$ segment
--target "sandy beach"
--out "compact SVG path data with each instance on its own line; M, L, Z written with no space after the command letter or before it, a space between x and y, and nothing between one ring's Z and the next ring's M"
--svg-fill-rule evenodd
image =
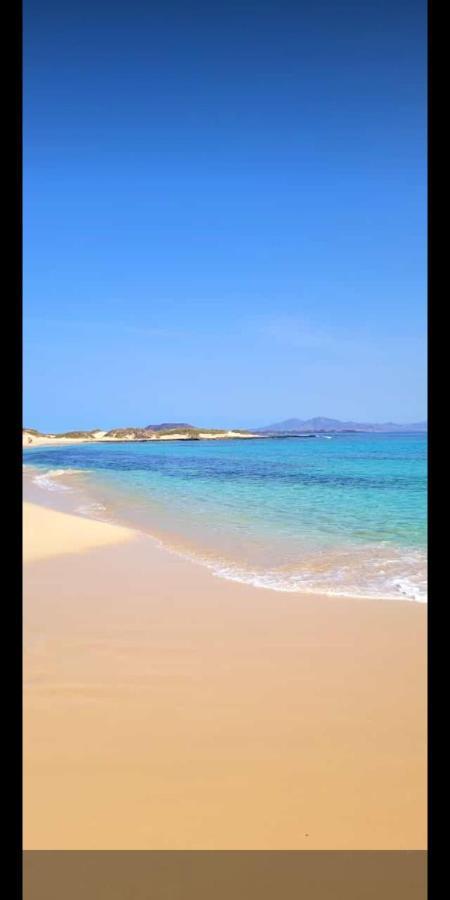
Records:
M426 607L410 602L349 600L263 590L221 579L133 531L26 503L24 522L24 844L27 849L415 849L426 847Z

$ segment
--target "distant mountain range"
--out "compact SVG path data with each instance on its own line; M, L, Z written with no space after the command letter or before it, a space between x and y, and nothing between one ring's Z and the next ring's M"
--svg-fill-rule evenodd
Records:
M370 432L385 433L408 432L427 432L427 422L419 422L407 424L385 423L360 423L352 421L345 421L323 417L316 417L305 420L294 418L289 419L256 429L255 431L262 434L283 433L340 432Z

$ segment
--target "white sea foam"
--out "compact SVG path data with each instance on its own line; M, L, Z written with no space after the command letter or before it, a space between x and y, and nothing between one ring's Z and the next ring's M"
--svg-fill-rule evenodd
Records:
M423 593L423 590L411 580L407 578L395 578L392 583L400 595L406 599L425 603L427 598Z
M385 583L360 585L347 583L342 583L341 588L331 587L329 582L336 584L342 581L342 575L335 571L329 574L329 578L323 579L315 578L308 574L301 575L297 574L288 575L273 571L261 572L249 570L231 565L214 564L208 561L204 563L216 576L233 581L251 585L258 588L287 593L303 593L360 599L376 599L413 601L421 603L427 603L426 587L406 578L386 579Z
M105 512L107 508L105 505L99 502L89 502L91 503L82 504L76 507L75 512L81 515L88 517L95 517Z
M78 474L76 470L66 469L51 469L45 471L42 473L34 475L32 482L39 487L45 490L55 492L70 492L73 488L63 483L61 483L55 480L63 476L74 474Z
M285 593L310 594L371 600L393 600L427 603L427 587L425 575L421 572L402 577L390 575L386 577L386 573L381 569L369 578L360 571L349 566L323 568L320 573L309 570L292 572L276 570L260 570L229 561L207 557L190 550L172 545L168 545L157 536L152 537L160 545L176 555L205 567L217 577L262 589ZM399 559L394 561L399 567Z

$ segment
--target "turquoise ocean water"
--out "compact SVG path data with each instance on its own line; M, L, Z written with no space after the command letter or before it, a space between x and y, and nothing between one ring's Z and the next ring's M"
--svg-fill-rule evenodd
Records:
M313 438L89 444L34 448L23 451L28 476L49 502L64 494L66 503L78 514L130 524L155 536L177 551L211 568L217 575L277 590L425 601L426 597L426 499L427 449L426 434L384 435L350 434Z

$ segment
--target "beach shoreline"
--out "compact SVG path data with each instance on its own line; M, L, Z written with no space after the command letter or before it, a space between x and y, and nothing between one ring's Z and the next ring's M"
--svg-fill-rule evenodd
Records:
M217 530L217 513L214 527L199 527L195 520L198 507L193 506L188 520L187 509L180 508L176 495L160 497L156 490L138 496L136 491L124 492L123 485L110 483L102 476L98 481L96 468L78 468L76 454L70 456L64 468L55 457L56 467L51 464L53 460L47 455L44 468L28 458L24 465L24 492L31 501L50 508L144 533L171 552L209 570L218 577L272 591L358 599L364 601L378 600L427 603L426 592L421 585L419 591L408 576L409 568L403 569L403 558L395 559L396 548L374 543L360 546L333 542L322 548L310 541L307 545L301 533L292 547L290 564L280 558L287 546L274 543L279 539L275 531L271 532L270 546L267 540L258 547L251 532L252 522L244 542L231 533L222 536ZM373 578L375 558L381 575L387 570L391 580L380 577L380 583L365 582L364 578ZM405 566L416 565L418 558L405 554ZM346 582L342 577L343 572L348 573ZM395 561L396 571L390 569Z
M33 497L33 507L25 506L24 555L24 705L25 845L27 849L417 849L426 847L426 608L419 604L356 600L273 592L216 578L211 572L175 555L143 534L38 505Z

